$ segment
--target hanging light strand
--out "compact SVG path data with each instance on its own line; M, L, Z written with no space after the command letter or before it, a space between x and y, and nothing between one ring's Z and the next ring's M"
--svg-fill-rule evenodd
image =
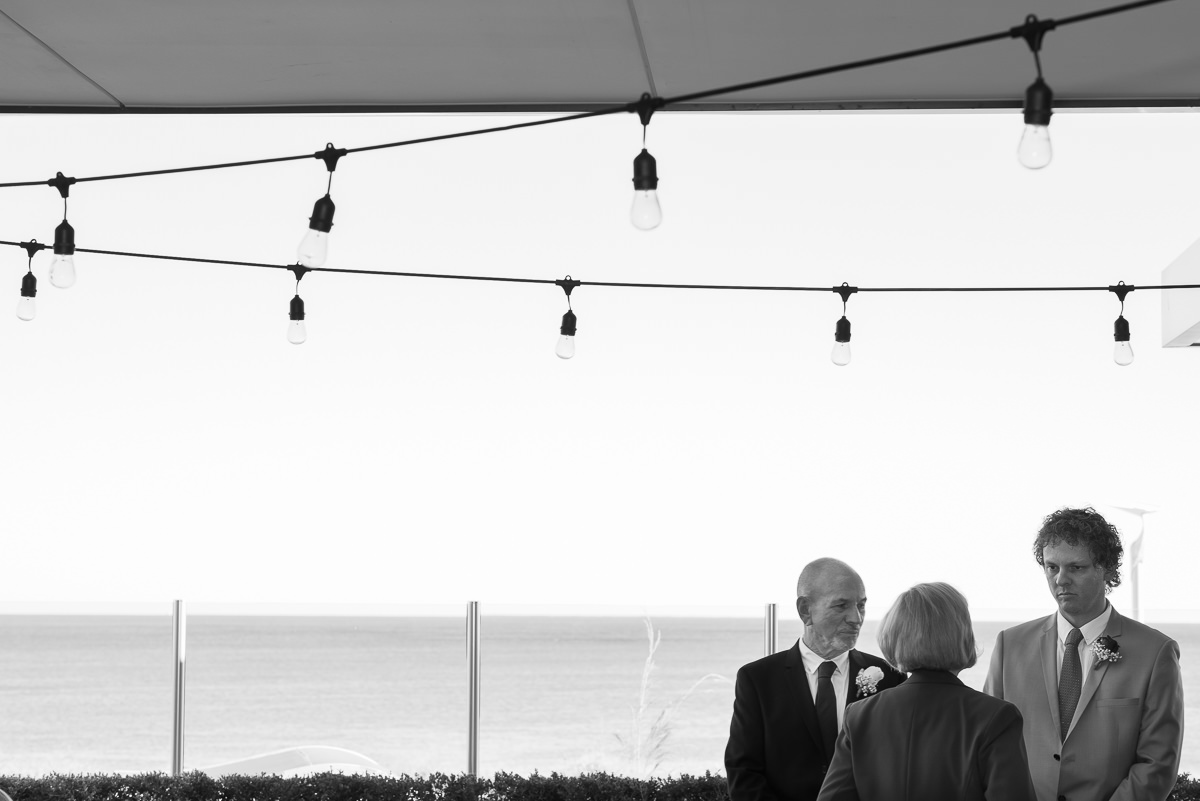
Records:
M626 288L737 291L830 292L830 286L746 285L662 283L639 282L585 281L571 279L575 286ZM1106 286L947 286L853 287L853 291L862 293L921 292L1052 292L1116 291ZM468 274L448 274L328 267L306 268L305 272L335 273L395 277L561 285L564 279L550 279ZM243 266L294 271L297 265L218 259L76 247L77 252L112 256L233 266ZM1160 285L1137 285L1138 290L1175 290L1200 289L1200 284L1164 284ZM0 239L0 246L24 247L27 243ZM1132 291L1134 286L1121 283L1120 287ZM835 287L833 291L838 292L843 287Z
M654 98L655 107L682 106L694 101L787 83L970 47L1010 38L1025 38L1029 32L1029 19L1022 25L985 35L767 78L669 97ZM605 106L571 115L364 146L346 149L345 154L357 153L408 146L574 121L621 113L638 113L643 101L639 100L623 104ZM73 182L93 182L252 166L301 160L312 158L314 153L144 171L73 178ZM1041 20L1036 24L1048 30L1177 0L1139 0L1053 20ZM0 182L0 189L33 186L54 185L54 179L50 181Z

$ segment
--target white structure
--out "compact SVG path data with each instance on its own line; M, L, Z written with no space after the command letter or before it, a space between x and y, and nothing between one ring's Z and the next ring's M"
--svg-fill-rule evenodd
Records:
M347 774L380 775L392 775L382 765L359 753L342 748L327 746L305 746L285 749L200 769L214 779L231 774L275 774L287 778L327 772L337 772Z
M1200 344L1200 290L1193 289L1161 290L1163 347L1183 347ZM1199 239L1162 271L1162 284L1200 284L1200 240Z

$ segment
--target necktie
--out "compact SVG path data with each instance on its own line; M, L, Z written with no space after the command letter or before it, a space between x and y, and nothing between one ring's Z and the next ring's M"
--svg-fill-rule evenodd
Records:
M1077 646L1082 638L1079 628L1072 628L1066 639L1063 661L1059 681L1059 703L1061 738L1064 742L1079 700L1082 682L1080 657Z
M817 684L816 707L819 726L822 735L827 764L832 759L838 728L837 720L836 699L831 677L836 668L835 662L827 661L818 666L817 677Z

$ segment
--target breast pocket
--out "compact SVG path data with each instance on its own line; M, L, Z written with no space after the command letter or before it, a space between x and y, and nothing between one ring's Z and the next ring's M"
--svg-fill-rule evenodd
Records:
M1103 734L1103 739L1107 741L1106 747L1095 749L1095 756L1102 760L1133 753L1136 749L1141 723L1141 698L1106 698L1095 700L1096 711Z

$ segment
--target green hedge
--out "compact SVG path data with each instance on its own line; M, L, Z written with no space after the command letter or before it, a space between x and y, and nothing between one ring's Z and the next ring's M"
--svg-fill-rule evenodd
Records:
M8 792L15 801L729 801L724 776L712 775L643 780L600 773L581 776L496 774L492 779L456 775L434 774L424 777L373 777L328 773L300 778L237 775L215 780L198 771L174 777L161 773L124 776L107 774L75 775L54 774L41 778L0 776L0 788ZM1181 773L1169 801L1200 801L1200 782Z

